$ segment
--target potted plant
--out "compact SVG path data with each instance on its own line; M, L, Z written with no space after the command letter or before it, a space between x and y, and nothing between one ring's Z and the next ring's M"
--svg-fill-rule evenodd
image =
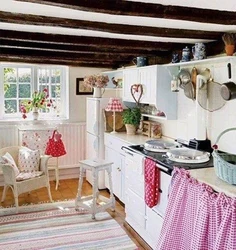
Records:
M140 123L141 117L141 113L140 108L136 107L135 108L131 108L125 109L122 115L123 121L126 127L127 134L135 134L138 127Z
M225 33L222 37L222 39L225 45L225 51L227 55L228 56L232 56L234 52L236 39L236 34L232 33Z

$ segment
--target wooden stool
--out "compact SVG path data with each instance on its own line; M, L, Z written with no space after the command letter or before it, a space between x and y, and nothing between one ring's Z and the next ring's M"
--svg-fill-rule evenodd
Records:
M95 214L99 212L105 211L107 208L111 208L113 212L115 208L115 199L113 193L112 183L112 179L111 175L112 167L113 162L111 162L104 160L91 160L87 159L85 160L79 161L80 165L80 172L78 190L77 196L75 200L75 208L77 211L78 207L80 207L84 208L89 211L92 215L92 219L95 219ZM109 180L109 184L110 198L107 198L99 194L98 185L98 173L102 170L106 170L108 175ZM92 171L93 181L93 195L85 197L82 198L81 196L83 180L83 177L86 170L90 170Z

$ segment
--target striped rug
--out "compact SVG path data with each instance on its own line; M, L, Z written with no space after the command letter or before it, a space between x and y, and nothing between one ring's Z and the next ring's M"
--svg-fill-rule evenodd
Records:
M63 250L70 249L70 250L75 249L81 250L86 249L119 250L123 249L127 250L132 249L138 249L126 233L114 219L106 212L96 214L96 220L91 219L91 215L84 211L75 211L74 206L74 202L70 201L71 202L62 202L33 205L20 207L18 214L15 214L15 208L10 208L0 209L0 249L8 250L13 249L25 249L59 249Z

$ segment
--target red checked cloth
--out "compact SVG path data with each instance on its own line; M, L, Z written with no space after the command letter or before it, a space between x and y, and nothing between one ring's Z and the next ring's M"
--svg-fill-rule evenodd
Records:
M159 174L159 170L156 166L156 164L153 160L146 158L144 168L145 168L144 172L145 178L145 204L151 208L156 205L157 205L159 198L159 181L160 177Z

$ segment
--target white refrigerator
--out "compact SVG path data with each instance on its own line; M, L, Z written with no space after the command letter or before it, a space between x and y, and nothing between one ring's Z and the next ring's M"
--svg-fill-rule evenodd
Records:
M104 159L105 155L104 138L104 122L103 109L105 109L108 103L109 99L110 98L87 98L86 111L86 159ZM99 189L104 189L105 187L105 175L104 171L100 171L99 175L98 186ZM86 171L86 180L91 184L93 183L91 171Z

